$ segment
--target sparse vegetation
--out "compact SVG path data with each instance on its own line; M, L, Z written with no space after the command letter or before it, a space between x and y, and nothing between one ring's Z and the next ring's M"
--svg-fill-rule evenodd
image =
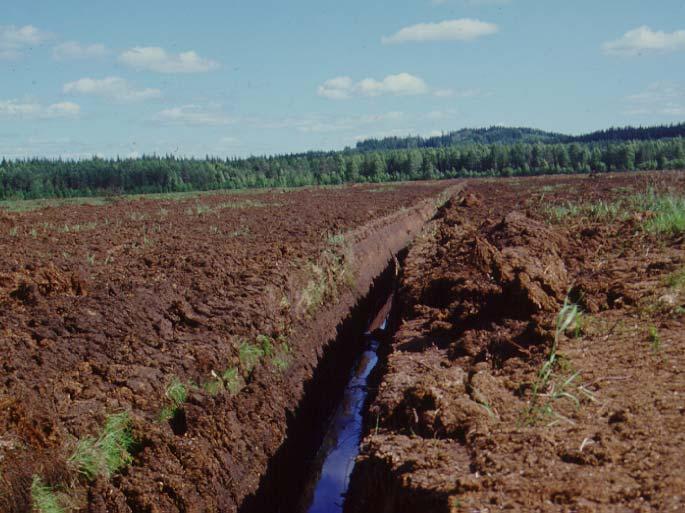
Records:
M350 263L350 253L348 248L342 247L343 254L327 250L322 253L319 263L310 263L310 278L302 292L298 304L299 309L310 316L326 301L334 301L338 298L341 286L352 286L354 282L354 277Z
M78 441L76 449L69 459L69 463L73 465L79 473L83 474L88 480L92 480L99 476L107 478L129 464L132 458L129 452L133 444L133 440L130 429L130 418L127 412L108 416L100 434L97 438L87 437Z
M34 475L32 480L30 492L31 492L31 501L33 511L37 513L66 513L58 497L50 486L46 485L39 476Z
M657 354L660 352L662 344L661 338L658 331L656 326L649 326L649 333L650 347L653 353Z
M668 235L677 235L685 232L685 197L668 194L666 195L658 195L651 191L644 196L644 209L654 214L646 220L644 224L646 230L653 233Z
M665 282L668 287L679 291L685 289L685 267L683 267L678 270L670 274L666 277Z
M558 355L558 345L562 335L577 326L581 313L577 305L570 303L567 298L556 319L555 333L550 353L537 374L536 380L531 387L531 395L525 417L526 423L535 424L540 418L549 417L565 418L553 410L554 402L560 399L568 399L577 406L581 403L569 390L573 387L580 388L573 384L579 376L579 372L574 372L565 377L559 377L555 374L556 370L564 371L569 369L568 363ZM582 391L587 394L591 393L583 388Z
M345 235L341 233L337 233L339 234L330 235L328 238L328 244L332 245L333 246L343 246L346 242Z
M235 395L240 391L241 387L241 378L237 368L233 367L223 371L222 378L225 384L225 388L228 390L231 395Z
M239 358L241 366L245 372L249 374L256 366L264 355L263 351L259 346L244 340L240 345L239 350Z
M553 223L564 223L570 218L584 218L592 222L611 222L619 220L625 220L638 213L643 215L642 226L647 232L668 235L676 235L685 232L685 197L667 193L658 193L651 188L646 192L611 201L600 200L595 202L575 203L570 202L560 205L549 205L542 210Z
M292 357L291 356L292 351L289 344L285 341L281 341L281 342L278 346L276 353L273 357L271 362L274 368L279 372L285 372L290 366Z
M188 392L187 386L180 381L176 376L172 380L166 388L165 395L169 403L162 410L160 414L160 420L165 421L174 417L179 409L186 401Z

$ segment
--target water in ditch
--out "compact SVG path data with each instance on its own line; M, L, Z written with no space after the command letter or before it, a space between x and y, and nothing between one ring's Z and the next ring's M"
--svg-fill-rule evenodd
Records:
M380 344L378 339L367 332L365 349L355 363L341 401L332 417L327 431L314 463L314 468L300 507L298 511L302 513L334 513L343 511L343 504L349 481L359 449L363 427L364 408L368 392L368 379L378 361L377 351ZM387 322L387 310L385 317L380 323L379 330L384 332ZM375 321L370 325L370 330L374 328Z

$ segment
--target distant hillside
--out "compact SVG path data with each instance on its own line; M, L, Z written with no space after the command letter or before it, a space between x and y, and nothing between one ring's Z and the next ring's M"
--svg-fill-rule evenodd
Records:
M685 136L685 123L670 125L664 125L649 127L635 127L611 128L575 136L523 127L505 127L497 126L475 129L467 128L427 138L418 136L398 137L388 137L380 139L370 139L358 142L356 146L357 150L363 152L396 149L432 148L471 144L505 144L528 143L604 142L634 140L652 140Z
M388 137L380 139L368 139L357 143L356 149L364 152L391 149L427 148L444 147L463 144L495 144L533 143L538 142L549 143L558 142L567 136L563 134L522 127L508 127L494 126L487 128L466 128L436 136L424 138L419 136L397 137Z

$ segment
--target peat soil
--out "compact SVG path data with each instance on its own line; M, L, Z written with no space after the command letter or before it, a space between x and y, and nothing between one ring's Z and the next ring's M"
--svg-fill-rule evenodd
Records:
M32 476L38 476L62 498L65 510L99 513L236 511L263 485L271 465L329 344L337 338L336 326L367 292L371 283L435 211L437 197L455 182L382 185L235 194L209 194L135 199L112 198L100 205L72 205L25 212L0 212L0 512L30 512ZM115 475L89 481L67 462L79 439L98 434L108 414L129 412L135 442L131 464ZM170 406L166 391L176 378L189 392L169 423L159 415ZM249 363L239 349L247 344L261 350L258 361ZM230 388L216 377L232 368L239 372Z
M685 251L683 235L656 234L645 228L655 213L645 210L618 216L585 209L560 217L554 207L602 202L605 207L635 194L668 191L684 194L685 173L640 173L467 182L465 189L449 201L425 228L408 252L398 294L400 324L382 364L384 374L367 416L367 431L353 476L344 511L382 513L423 512L564 511L685 511ZM560 331L559 315L567 298L583 312Z

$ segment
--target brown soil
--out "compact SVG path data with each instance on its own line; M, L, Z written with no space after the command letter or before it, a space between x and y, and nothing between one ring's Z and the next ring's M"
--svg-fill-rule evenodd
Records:
M236 511L257 489L271 459L285 440L286 430L336 326L384 268L392 253L399 251L435 211L435 197L452 184L443 182L378 187L362 186L253 194L207 195L175 201L169 199L113 200L106 205L53 207L25 213L2 214L0 218L0 354L0 511L25 512L31 509L29 489L33 474L69 496L74 510L94 512L191 512ZM132 464L116 476L88 483L66 462L78 439L98 433L107 414L130 411L136 443ZM287 369L278 368L266 358L252 372L242 366L237 352L242 341L255 341L258 335L271 336L287 360ZM164 391L175 375L189 387L188 399L172 422L159 421L160 412L168 403ZM242 368L241 392L209 394L199 386L229 367Z
M544 206L612 200L649 189L685 191L685 177L681 172L583 177L555 177L494 181L469 181L460 194L448 202L413 245L406 259L399 296L399 328L391 342L383 377L369 413L369 430L353 476L346 512L490 511L685 511L685 308L685 291L667 280L669 275L684 268L685 252L682 236L655 236L645 231L641 224L653 214L649 212L610 222L577 215L555 223ZM554 346L556 319L567 295L581 306L584 315L556 337L558 346L550 378L541 382L540 373Z

